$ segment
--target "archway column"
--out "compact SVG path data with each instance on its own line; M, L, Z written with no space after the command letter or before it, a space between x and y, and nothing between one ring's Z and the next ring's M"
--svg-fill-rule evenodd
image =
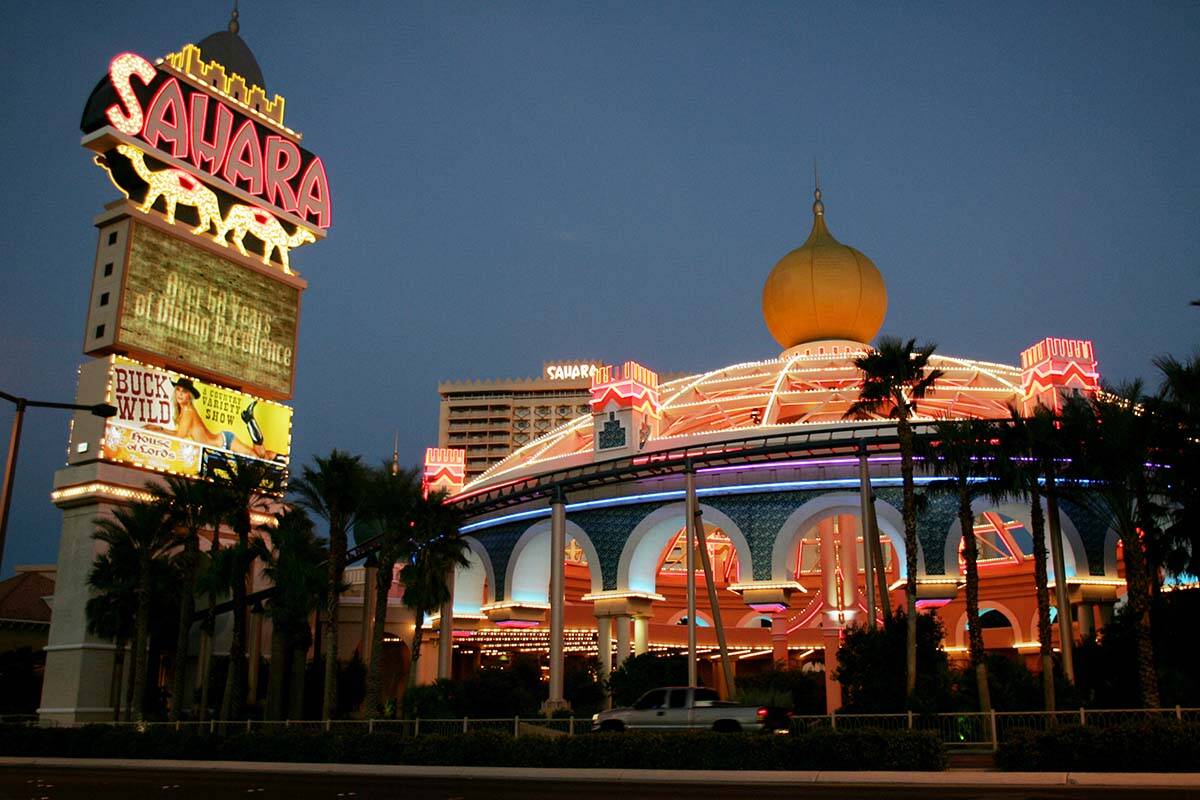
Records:
M633 626L634 640L633 649L634 655L642 655L648 652L649 625L650 617L645 615L637 615L633 617Z
M599 674L602 686L607 687L607 683L612 671L612 620L610 616L596 617L597 627L597 656L599 664ZM605 687L606 707L611 707L611 696Z
M630 616L625 614L615 615L614 619L616 628L616 652L613 669L619 669L623 663L630 654Z

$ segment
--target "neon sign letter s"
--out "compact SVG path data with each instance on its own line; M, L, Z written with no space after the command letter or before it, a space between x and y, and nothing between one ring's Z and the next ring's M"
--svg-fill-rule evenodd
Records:
M143 125L143 114L141 106L132 90L132 76L136 74L147 86L157 73L155 67L144 58L134 53L126 52L115 57L110 64L110 80L125 110L114 104L106 108L106 116L110 123L118 130L128 135L136 135L140 133Z

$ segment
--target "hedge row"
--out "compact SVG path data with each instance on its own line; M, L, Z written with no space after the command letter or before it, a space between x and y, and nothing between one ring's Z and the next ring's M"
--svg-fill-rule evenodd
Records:
M1083 727L1076 725L1063 725L1047 731L1015 731L1002 742L997 753L996 763L1000 769L1014 771L1146 772L1200 772L1200 724L1166 720L1147 720L1102 727Z
M943 745L933 734L917 731L819 731L790 736L701 732L667 733L632 732L550 737L526 736L519 738L492 731L410 737L392 733L321 733L294 731L237 733L226 737L161 729L139 732L134 729L97 725L76 728L35 728L0 725L0 755L38 757L123 758L472 766L757 770L860 770L866 767L884 770L944 770L947 759Z

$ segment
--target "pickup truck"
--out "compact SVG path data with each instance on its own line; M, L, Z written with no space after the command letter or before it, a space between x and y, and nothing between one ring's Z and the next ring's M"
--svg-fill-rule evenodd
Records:
M724 732L772 730L778 728L785 732L788 728L788 720L767 707L742 705L720 700L716 691L702 687L664 687L648 691L631 706L603 711L593 716L592 731L615 732L636 729L671 730L705 729Z

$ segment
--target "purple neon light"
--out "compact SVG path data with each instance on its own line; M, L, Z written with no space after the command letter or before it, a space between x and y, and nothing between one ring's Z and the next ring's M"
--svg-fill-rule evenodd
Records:
M857 457L840 457L836 458L768 462L760 464L750 464L738 466L728 466L701 468L696 470L697 474L706 473L717 473L731 471L746 471L764 469L773 469L793 467L846 466L858 464L859 460ZM879 463L896 463L902 459L899 455L890 455L886 456L872 456L867 458L868 462Z

